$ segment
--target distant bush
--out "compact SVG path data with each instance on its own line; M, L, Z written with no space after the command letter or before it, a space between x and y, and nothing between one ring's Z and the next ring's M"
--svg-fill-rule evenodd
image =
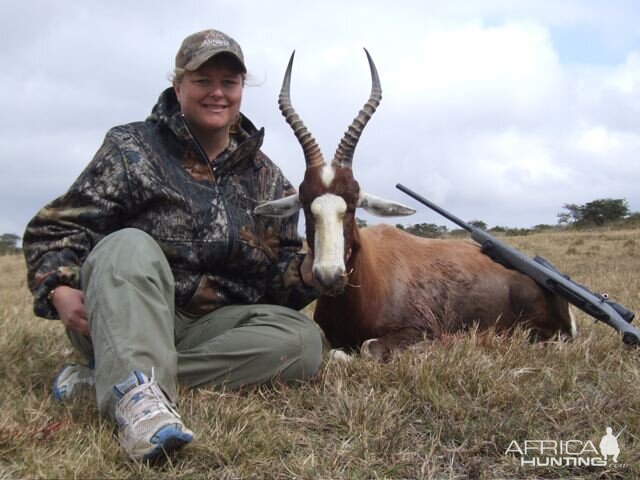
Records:
M627 218L630 213L626 199L615 199L608 198L594 200L583 205L571 204L564 204L562 208L568 211L557 214L558 223L572 225L579 228L598 226L602 226L608 223L615 222Z
M510 228L505 231L505 235L508 236L525 236L530 234L532 230L525 228Z
M454 229L449 232L449 236L457 238L460 237L465 237L469 234L468 233L466 230L462 229Z
M13 254L18 253L22 250L17 246L21 237L17 235L9 233L4 234L0 235L0 255Z
M418 224L405 226L398 224L397 223L396 227L409 233L420 237L429 238L442 238L447 232L447 227L429 223Z
M469 222L468 222L470 226L482 230L487 230L487 225L484 221L478 220L473 220Z
M556 230L557 228L558 227L546 224L539 224L531 228L534 233L547 232L552 230Z
M623 228L640 228L640 212L634 212L621 222Z

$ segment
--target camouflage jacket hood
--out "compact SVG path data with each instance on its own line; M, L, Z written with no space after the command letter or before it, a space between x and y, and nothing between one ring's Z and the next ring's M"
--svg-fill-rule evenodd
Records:
M28 269L28 284L35 297L34 310L37 316L57 319L57 313L46 297L58 284L80 288L80 268L93 247L108 234L123 228L138 228L150 234L159 244L168 260L175 278L176 306L194 314L202 314L230 304L275 303L299 309L311 301L317 293L301 284L298 271L302 256L299 252L302 245L297 232L297 215L286 220L254 216L252 208L264 201L280 198L294 193L294 189L278 168L260 149L264 133L242 115L240 126L232 136L232 146L210 163L197 141L192 137L182 116L173 89L163 91L148 120L115 127L110 130L94 158L66 193L44 207L28 224L23 243Z

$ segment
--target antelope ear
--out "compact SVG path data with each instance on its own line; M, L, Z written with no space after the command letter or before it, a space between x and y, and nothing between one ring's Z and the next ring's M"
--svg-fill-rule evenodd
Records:
M290 216L300 211L301 205L297 194L293 195L276 200L266 202L254 208L254 213L258 215L281 218Z
M385 217L390 216L405 216L414 214L416 212L414 209L399 203L384 199L362 192L361 191L358 207L364 208L367 211L377 216Z

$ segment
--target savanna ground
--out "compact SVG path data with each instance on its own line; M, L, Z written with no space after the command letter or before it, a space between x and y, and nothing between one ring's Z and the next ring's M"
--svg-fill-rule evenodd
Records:
M60 324L33 317L22 256L0 256L0 385L1 397L0 438L0 478L397 478L493 479L499 478L640 478L640 352L624 346L613 330L577 312L581 337L572 343L529 344L523 331L508 339L470 333L448 337L420 355L404 353L385 365L356 360L346 367L324 366L314 380L296 387L280 386L242 391L182 391L180 409L187 425L196 432L196 441L167 463L149 466L131 463L119 452L111 422L98 417L93 397L88 393L72 404L56 404L50 395L50 384L62 363L78 360L68 345ZM640 230L540 234L506 239L529 255L542 254L575 279L599 292L607 292L627 307L640 313ZM526 440L581 441L569 444L571 453L590 442L597 447L608 425L615 434L625 428L618 440L621 451L617 465L580 467L537 467L521 464L518 453L505 453L515 440L522 449Z

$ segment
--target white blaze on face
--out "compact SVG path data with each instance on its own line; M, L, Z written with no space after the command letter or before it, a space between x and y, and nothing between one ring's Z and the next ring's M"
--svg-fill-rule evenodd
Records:
M324 165L324 167L322 168L320 176L321 176L321 180L323 184L328 189L333 180L335 176L335 171L331 165Z
M346 211L346 204L343 198L332 194L325 194L316 198L311 205L311 209L315 222L316 229L314 247L314 274L329 278L344 274L345 269L343 257L344 253L343 219Z

